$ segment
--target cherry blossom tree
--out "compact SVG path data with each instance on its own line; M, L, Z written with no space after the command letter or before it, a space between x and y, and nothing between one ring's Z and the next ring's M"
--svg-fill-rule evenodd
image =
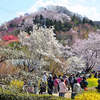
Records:
M73 45L72 48L73 48L72 51L77 57L81 57L81 55L85 63L85 67L82 69L87 73L92 69L95 67L96 67L100 66L100 34L96 33L90 33L89 35L88 33L88 38L87 38L83 40L77 39Z
M81 57L80 58L75 56L70 56L72 57L68 58L66 62L63 63L67 63L67 68L66 68L68 73L76 73L83 70L81 69L84 68L85 64Z
M63 22L70 21L71 20L70 16L69 16L66 14L62 13L58 13L57 10L43 10L36 12L30 15L35 21L36 16L39 18L41 14L45 20L46 18L54 20Z
M62 13L58 13L57 10L40 10L42 11L38 11L30 14L30 15L26 17L24 21L22 27L21 25L21 30L24 30L25 31L29 29L30 30L32 30L32 27L34 23L34 19L35 20L39 22L40 20L44 21L45 24L47 18L48 19L53 21L56 20L57 22L60 21L63 23L71 20L70 16L69 16L66 14ZM41 18L42 15L42 20Z
M58 59L56 58L59 57L61 55L61 51L60 49L62 45L58 43L58 41L56 39L55 35L53 31L54 28L52 27L53 28L48 28L44 27L46 28L39 27L38 29L37 25L34 25L33 28L33 32L29 33L31 34L28 38L27 35L29 34L25 33L27 32L21 31L19 36L20 42L22 45L26 45L27 47L28 54L27 52L26 56L27 54L27 64L28 64L27 66L29 70L29 71L33 71L35 68L38 72L38 68L39 69L44 66L49 65L50 65L49 61L52 60L58 63L60 63L62 62Z
M70 57L74 55L73 54L71 51L71 47L70 47L67 45L61 47L62 57L64 57L64 59L68 60L66 59Z
M69 15L69 16L75 14L71 12L65 7L61 6L47 5L49 6L44 7L40 7L39 10L46 10L44 9L51 10L57 10L58 13L63 13Z
M6 60L19 59L25 58L26 55L25 55L23 51L24 51L22 46L17 44L16 41L13 45L9 45L11 44L4 46L6 45L1 45L0 48L0 63L5 61Z
M33 22L33 18L30 16L26 18L23 23L20 29L26 31L29 29L32 30Z

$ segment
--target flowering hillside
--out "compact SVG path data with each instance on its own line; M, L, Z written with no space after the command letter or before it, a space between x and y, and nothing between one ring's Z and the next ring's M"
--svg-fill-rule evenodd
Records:
M46 9L42 9L36 12L32 13L31 14L27 13L23 16L18 17L13 19L13 20L3 23L1 27L0 25L0 38L4 37L3 38L4 41L8 39L10 41L14 40L16 39L14 37L5 37L6 33L8 35L13 35L17 36L20 32L18 31L22 30L26 32L28 32L29 35L31 30L32 32L33 25L36 24L39 26L45 27L43 26L46 25L48 27L54 26L55 30L53 31L57 34L56 37L59 41L62 40L71 40L67 43L69 43L69 45L74 43L74 41L76 38L80 38L83 39L88 37L88 35L91 31L94 32L96 31L94 30L99 28L99 27L95 25L93 21L85 17L81 19L78 15L72 14L69 10L64 7L58 7L60 6L52 7L56 9L51 9L52 8L50 5L50 9ZM16 41L18 41L17 38ZM15 39L11 39L13 38L14 38Z

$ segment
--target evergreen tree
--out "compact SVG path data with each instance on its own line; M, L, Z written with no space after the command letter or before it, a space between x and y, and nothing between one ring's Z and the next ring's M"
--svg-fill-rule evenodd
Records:
M89 23L87 19L87 18L84 17L82 21L83 24L88 23Z
M40 20L44 19L43 18L42 14L41 16L40 14Z
M89 24L92 24L90 25L94 26L94 22L91 20L90 19Z

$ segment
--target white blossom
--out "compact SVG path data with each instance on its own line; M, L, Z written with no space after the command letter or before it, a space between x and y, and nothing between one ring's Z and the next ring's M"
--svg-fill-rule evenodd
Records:
M75 56L70 56L72 57L68 58L67 63L67 71L71 72L69 73L74 73L82 70L82 69L85 65L85 64L81 57L80 58Z
M58 43L58 42L54 36L55 36L54 32L53 31L54 27L50 28L46 28L45 26L45 28L39 27L39 30L36 24L35 26L34 24L33 28L33 32L31 32L31 34L28 38L27 36L28 34L22 31L21 32L19 36L20 42L22 45L26 45L28 46L27 49L30 53L29 57L32 61L32 65L30 65L30 69L35 68L33 67L39 68L40 66L44 66L49 65L49 61L50 59L55 61L56 62L61 63L61 61L56 58L59 57L61 55L61 51L60 49L62 45Z

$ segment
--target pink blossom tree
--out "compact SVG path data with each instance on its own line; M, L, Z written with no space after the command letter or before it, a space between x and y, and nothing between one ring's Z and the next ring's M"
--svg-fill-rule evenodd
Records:
M85 63L85 67L83 69L87 74L89 71L95 67L96 67L100 66L100 34L94 33L90 33L88 36L88 38L83 40L79 39L76 40L72 47L73 48L72 51L77 57L82 57Z
M27 31L26 30L31 30L32 32L32 27L34 23L34 20L37 20L39 22L41 20L44 20L44 24L46 21L46 19L52 20L52 21L56 20L57 22L60 21L63 23L71 20L70 16L69 16L66 14L62 13L58 13L57 10L43 10L39 11L32 13L26 17L24 21L22 27L21 25L21 30ZM41 18L42 15L42 19ZM30 31L28 31L28 32L29 32Z
M58 21L67 22L65 21L70 21L71 20L70 16L69 16L66 14L62 13L58 13L57 10L43 10L36 12L30 15L35 21L35 17L38 16L39 19L40 15L42 15L45 20L46 18Z

